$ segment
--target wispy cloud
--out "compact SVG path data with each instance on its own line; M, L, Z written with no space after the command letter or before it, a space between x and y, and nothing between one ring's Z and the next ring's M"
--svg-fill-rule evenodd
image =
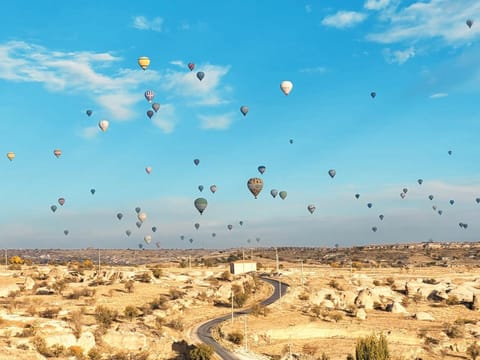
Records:
M448 93L436 93L431 95L430 94L429 98L434 99L446 97L448 96Z
M389 5L390 1L391 0L367 0L364 4L364 8L370 10L380 10L385 8Z
M411 58L415 56L415 51L413 47L410 47L404 50L397 50L393 51L389 48L384 49L383 54L387 62L392 63L396 63L401 65Z
M221 80L230 70L230 66L222 66L207 64L196 64L196 68L205 73L205 76L201 82L197 77L195 72L189 72L167 71L161 84L163 89L172 93L176 96L191 99L195 105L218 105L230 102L224 96L231 92L231 88L220 86Z
M174 60L169 62L171 63L169 64L174 65L182 68L186 68L187 66L183 61L179 60Z
M174 105L170 104L162 104L160 110L156 113L152 119L153 123L158 127L165 133L172 133L174 129L176 123L175 116L175 109Z
M207 129L224 130L228 129L234 120L235 113L231 112L226 114L214 115L198 115L201 122L201 129Z
M322 25L331 27L340 28L347 28L352 27L362 22L366 19L367 15L363 13L352 11L339 11L332 15L326 17L321 21Z
M306 4L305 6L305 10L307 13L311 13L312 11L312 6L310 4Z
M387 44L399 42L410 42L424 40L440 39L447 44L459 44L469 42L480 37L480 29L476 28L468 29L465 23L467 18L480 18L480 3L476 0L453 1L447 0L431 0L429 1L415 2L408 6L387 11L382 15L382 19L386 21L383 31L368 35L367 39L377 42ZM376 2L372 1L372 5L382 1Z
M149 30L157 32L161 32L164 21L163 18L159 17L155 17L151 19L149 19L144 16L137 16L133 17L133 27L140 30Z
M96 126L92 126L82 129L81 134L81 136L87 139L91 139L95 138L98 134L99 132L99 128Z
M305 73L323 73L327 71L327 68L322 66L316 66L318 67L303 68L299 70L300 72Z

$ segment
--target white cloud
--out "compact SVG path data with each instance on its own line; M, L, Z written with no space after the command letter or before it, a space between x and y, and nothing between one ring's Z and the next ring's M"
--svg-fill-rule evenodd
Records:
M480 3L476 0L453 1L447 0L432 0L424 2L415 2L409 6L387 11L382 15L382 19L386 21L384 31L371 34L366 37L370 40L381 43L393 43L407 41L413 41L439 39L448 44L466 43L480 37L480 31L479 27L468 29L465 23L467 18L480 18Z
M369 10L380 10L385 8L389 5L390 1L391 0L367 0L364 5L364 9L365 8Z
M149 30L157 32L161 32L162 30L163 22L164 22L163 18L159 17L152 18L151 20L143 16L135 16L133 19L133 27L140 30Z
M98 134L99 132L99 128L96 126L89 126L91 127L87 127L82 130L81 135L83 137L86 139L91 139L95 138Z
M352 27L362 22L366 19L367 15L363 13L352 11L339 11L332 15L326 17L321 21L322 25L334 27L339 28L345 28Z
M431 95L430 94L429 98L434 99L446 97L448 96L448 93L436 93Z
M300 72L305 73L323 73L327 71L327 68L322 66L316 66L318 67L304 68L299 70Z
M397 50L392 52L392 50L388 48L384 49L383 53L386 60L391 63L397 63L401 65L411 58L415 56L415 51L413 47L410 47L404 50Z
M169 64L174 65L182 68L186 68L187 66L183 61L179 60L174 60L169 62L171 63Z
M218 105L228 103L228 100L222 97L230 92L228 87L220 87L220 83L222 79L228 72L230 68L229 66L221 66L206 64L207 65L197 64L195 67L206 74L202 81L198 80L194 71L167 71L161 84L162 88L177 96L183 97L192 100L195 105Z
M224 130L228 129L234 120L235 113L231 112L232 113L228 113L219 115L197 115L201 121L201 129L207 129Z
M165 133L169 133L173 132L176 123L175 118L175 107L171 104L162 104L160 110L153 116L152 120L154 124L158 127Z

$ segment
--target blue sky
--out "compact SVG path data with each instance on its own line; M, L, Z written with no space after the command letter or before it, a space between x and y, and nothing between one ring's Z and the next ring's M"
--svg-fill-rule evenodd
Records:
M475 0L454 1L440 0L418 1L379 0L353 1L231 1L225 2L159 1L147 6L129 1L117 1L115 7L98 1L68 2L14 1L4 5L0 16L0 156L0 200L0 247L71 248L94 246L105 248L135 248L148 235L163 248L262 246L323 246L426 241L479 241L478 223L480 189L478 100L480 93L480 4ZM262 177L265 187L256 201L245 186L250 177ZM153 90L160 109L150 120L145 113L151 107L144 97L145 90ZM201 195L210 202L202 217L192 204ZM135 226L137 205L149 216L139 229ZM283 80L293 81L293 91L286 97L279 88ZM148 56L152 62L145 72L136 64L139 56ZM268 194L273 188L289 192L285 201ZM97 123L105 118L110 124L106 132L100 131ZM197 70L206 73L202 82L195 77ZM246 117L238 110L244 105L250 107ZM16 158L10 162L5 154L14 151ZM257 171L258 165L267 166L263 176ZM57 148L63 151L58 160L52 153ZM310 203L317 208L312 215L306 209ZM328 176L328 169L336 169L335 179ZM218 186L215 195L208 190L211 184ZM404 200L400 197L403 187L409 189ZM67 199L62 207L57 204L59 196ZM458 222L468 223L468 229L459 228ZM118 211L125 215L120 222L116 217ZM466 19L474 20L471 29L466 24ZM194 72L187 69L190 62L195 64ZM49 209L54 203L59 209L54 213ZM94 112L89 118L85 113L88 108Z

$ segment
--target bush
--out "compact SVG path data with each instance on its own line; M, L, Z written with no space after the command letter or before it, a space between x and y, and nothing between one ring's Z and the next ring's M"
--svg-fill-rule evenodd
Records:
M237 345L238 345L242 344L244 336L243 335L241 332L235 331L237 332L233 332L228 335L228 340L233 343Z
M88 353L87 356L90 360L101 360L102 358L102 353L96 346L92 348L91 348Z
M80 338L82 330L82 323L83 311L81 310L71 312L70 323L74 336L78 339Z
M179 290L174 288L170 288L169 293L170 298L171 300L182 299L185 294L185 293Z
M118 315L117 311L108 308L102 305L100 305L96 307L94 315L95 319L100 326L106 329L110 327L113 322L117 319Z
M129 293L132 293L134 289L134 281L132 280L128 280L125 284L124 286L126 291Z
M92 297L95 295L96 291L95 289L83 288L81 289L75 289L72 293L67 296L68 299L75 300L79 299L81 297Z
M373 284L376 286L380 286L382 284L380 280L376 279L373 281Z
M40 317L45 318L51 319L56 318L59 312L60 312L60 308L58 307L51 307L53 308L48 308L44 310L39 313Z
M194 349L190 350L189 355L191 360L210 360L214 352L212 347L208 345L204 344L200 344L194 347Z
M178 331L183 331L184 327L183 321L179 318L175 319L173 319L169 322L166 325L171 328Z
M358 339L356 344L355 353L356 360L386 360L390 359L388 347L387 340L383 333L378 335L372 334L366 337Z
M385 281L385 282L388 286L392 286L395 282L395 279L392 277L388 277Z
M318 344L312 343L308 343L303 345L302 352L307 355L313 357L318 351Z
M152 310L156 310L159 309L164 310L168 309L168 304L167 306L168 298L164 295L160 295L159 297L155 299L150 302L150 307Z
M473 360L476 360L480 355L480 347L477 343L473 343L467 348L466 352L469 357Z
M157 268L152 269L152 275L157 279L159 279L163 274L163 272L161 268L155 267Z
M309 294L308 294L304 292L305 293L302 293L298 295L298 299L304 301L308 301L309 299Z
M220 279L224 281L231 281L233 277L231 273L229 272L231 271L226 270L220 275Z
M421 293L419 292L418 292L413 295L413 301L416 303L418 303L423 300L423 297Z
M125 307L124 312L124 316L130 320L130 321L134 319L133 318L137 317L139 313L137 308L136 307L132 305L129 305Z
M453 295L449 295L447 301L446 299L446 304L449 305L458 305L460 302L457 296Z
M256 317L263 316L267 316L269 312L270 309L265 306L259 304L255 304L251 309L251 314L255 316Z
M445 329L444 331L448 337L453 338L461 338L464 336L464 332L463 328L459 325L451 324L447 323L446 325L445 323Z

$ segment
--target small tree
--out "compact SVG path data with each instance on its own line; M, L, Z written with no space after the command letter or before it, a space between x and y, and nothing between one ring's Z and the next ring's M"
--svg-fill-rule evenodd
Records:
M133 318L137 317L139 313L136 307L132 305L129 305L125 307L124 312L125 317L132 321Z
M189 354L191 360L210 360L213 354L213 349L211 346L204 344L200 344L194 347L194 349L190 350Z
M358 339L356 345L355 354L356 360L389 360L390 358L388 347L387 339L383 333L378 335L372 334L364 338Z
M476 360L480 355L480 346L475 342L474 342L467 348L466 352L469 357L473 360Z

